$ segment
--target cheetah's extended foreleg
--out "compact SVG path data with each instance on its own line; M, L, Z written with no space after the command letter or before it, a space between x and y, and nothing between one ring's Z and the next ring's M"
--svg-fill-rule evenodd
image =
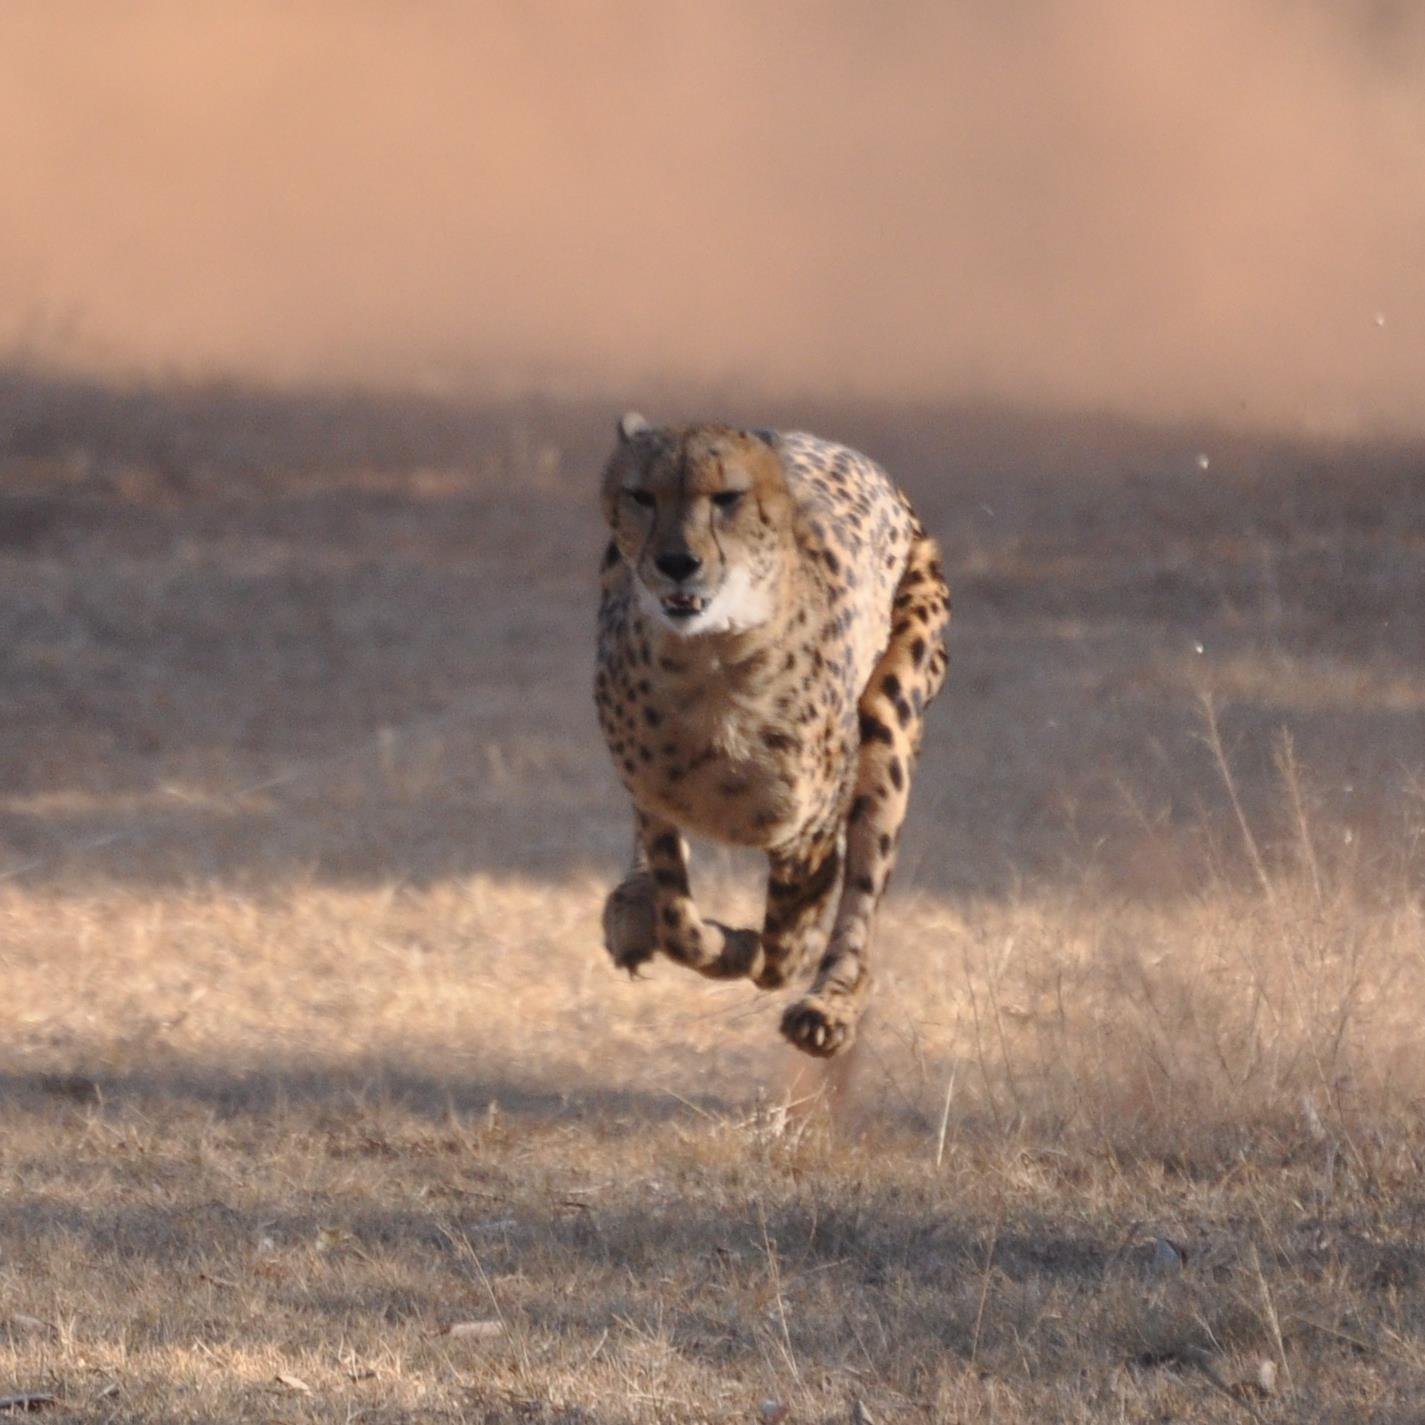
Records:
M846 862L843 889L830 939L808 994L787 1008L781 1031L797 1047L818 1056L831 1056L851 1042L870 984L868 949L872 920L893 868L898 838L908 802L910 779L921 738L923 712L944 682L947 660L942 637L949 615L949 598L933 541L921 534L914 543L894 601L892 637L859 701L861 736L855 788L846 826Z
M606 945L616 964L632 973L657 951L711 978L757 977L763 970L761 934L751 929L734 929L701 916L691 895L687 846L676 825L640 811L637 815L638 849L631 874L608 896L603 917Z

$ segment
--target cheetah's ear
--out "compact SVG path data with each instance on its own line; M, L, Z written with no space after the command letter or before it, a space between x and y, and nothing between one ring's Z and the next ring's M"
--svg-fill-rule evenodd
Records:
M630 442L640 435L649 431L651 427L648 421L639 413L635 411L629 411L623 415L618 424L618 434L621 441Z

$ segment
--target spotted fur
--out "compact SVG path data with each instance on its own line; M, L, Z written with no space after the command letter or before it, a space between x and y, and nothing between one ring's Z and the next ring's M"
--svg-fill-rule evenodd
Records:
M879 466L853 450L808 435L699 425L660 429L627 415L604 475L601 500L612 535L602 569L596 698L602 731L635 810L634 866L604 906L604 940L616 964L632 973L657 952L713 978L747 977L763 988L781 987L813 953L821 956L810 988L783 1015L782 1031L795 1046L815 1055L832 1055L850 1043L870 985L868 954L872 918L891 874L926 709L945 679L949 597L935 549L904 496ZM731 928L701 916L692 896L684 831L763 850L770 864L761 930Z

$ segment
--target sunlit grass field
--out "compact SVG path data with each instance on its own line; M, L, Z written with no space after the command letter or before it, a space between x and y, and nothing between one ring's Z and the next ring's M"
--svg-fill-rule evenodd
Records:
M1425 1384L1425 1196L1420 1025L1425 1015L1425 457L1406 446L1308 443L994 409L763 404L733 392L638 397L649 414L798 424L859 445L892 468L943 545L955 599L950 684L932 715L895 886L880 916L875 1009L855 1053L829 1070L797 1057L775 1034L782 1000L658 967L631 983L604 962L597 913L626 853L630 827L590 707L597 473L618 409L591 401L464 402L193 387L108 389L11 370L0 375L0 1389L65 1419L120 1420L855 1421L1416 1421ZM755 864L700 847L699 894L734 917L757 914Z

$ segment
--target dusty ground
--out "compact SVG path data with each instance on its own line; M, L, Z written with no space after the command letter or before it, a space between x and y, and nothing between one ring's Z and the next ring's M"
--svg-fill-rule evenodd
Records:
M827 1078L776 1040L777 1001L659 970L631 985L602 962L596 913L629 834L589 707L594 475L615 411L572 401L477 405L185 389L118 392L0 373L0 755L0 1394L48 1393L52 1416L90 1419L744 1421L1376 1421L1416 1421L1425 1380L1425 1150L1418 1026L1425 1009L1425 634L1425 455L1385 445L1334 448L990 410L777 408L703 394L698 410L804 424L869 449L900 475L944 544L957 602L950 686L933 719L896 888L883 913L876 1015L851 1066ZM701 860L706 898L751 911L748 866L714 850Z

